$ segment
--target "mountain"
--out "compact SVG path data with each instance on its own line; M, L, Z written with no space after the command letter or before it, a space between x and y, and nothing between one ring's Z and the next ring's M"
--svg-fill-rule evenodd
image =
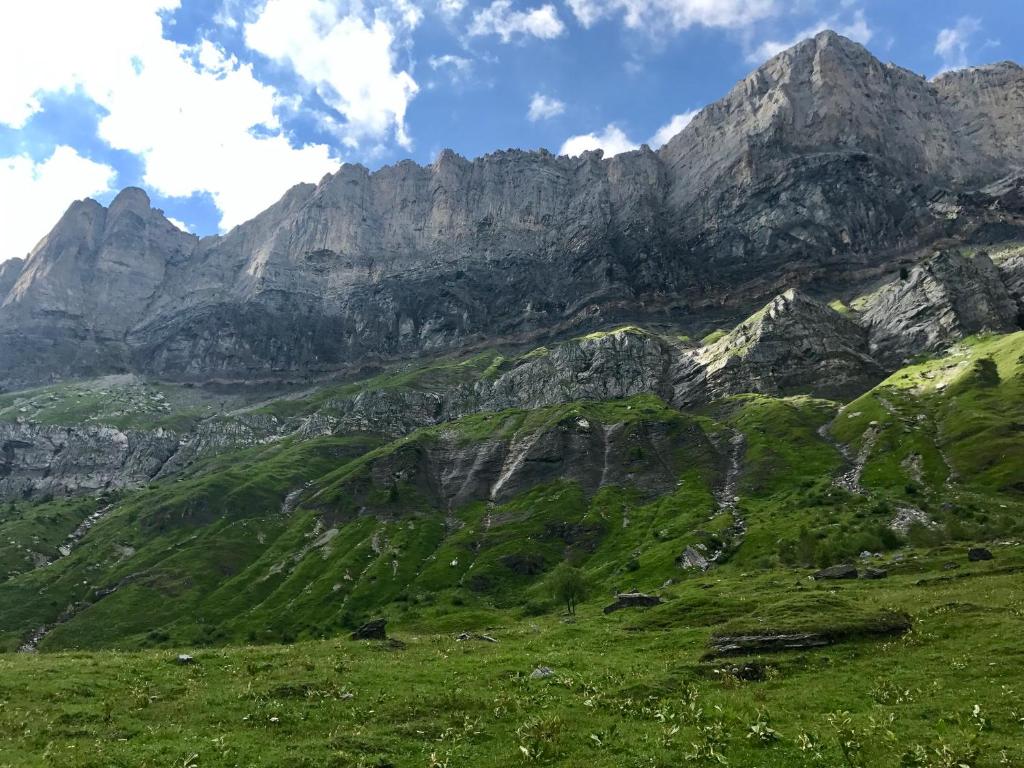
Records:
M573 563L601 592L696 590L709 570L730 578L842 564L865 555L896 569L911 549L1019 535L1024 389L1024 157L1021 146L1024 71L1009 63L948 74L931 81L874 59L865 49L831 32L779 53L655 153L647 147L611 158L508 151L470 161L445 151L427 168L407 162L373 172L348 164L316 185L297 185L269 210L222 236L201 238L179 231L138 189L123 190L109 205L77 201L27 258L0 266L0 460L0 650L274 641L333 635L379 613L430 631L457 616L469 626L552 611L547 583L561 563Z
M132 372L184 381L298 379L350 371L375 363L474 347L497 340L527 342L625 322L672 323L692 335L740 318L782 291L794 286L824 298L856 293L908 262L915 263L935 241L1006 241L1023 236L1024 211L1005 202L1024 166L1024 70L1011 62L946 74L932 81L874 59L863 47L829 31L778 54L697 117L657 153L646 147L610 158L593 151L576 158L509 150L469 161L447 150L426 168L407 161L373 172L348 164L315 185L300 183L269 209L223 236L198 239L176 229L136 188L123 191L107 210L93 201L76 202L22 264L8 261L0 276L0 384L11 388L77 376Z

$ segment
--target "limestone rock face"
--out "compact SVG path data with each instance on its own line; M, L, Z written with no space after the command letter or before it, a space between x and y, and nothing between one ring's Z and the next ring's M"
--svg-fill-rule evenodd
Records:
M719 340L692 353L678 367L674 383L673 402L683 405L705 402L725 395L748 392L782 395L810 392L825 397L845 397L864 391L884 377L884 371L867 353L867 336L863 329L825 305L797 291L789 289Z
M4 300L17 280L24 265L24 260L20 258L14 258L6 261L0 262L0 305L2 305Z
M74 202L55 227L33 250L0 304L0 359L6 380L16 383L39 382L66 375L117 372L128 367L129 354L123 339L129 328L140 318L160 288L170 267L181 264L196 245L196 237L180 232L159 211L151 208L146 194L138 188L126 188L106 208L91 200Z
M873 58L863 47L827 31L778 55L701 113L668 145L605 158L597 151L573 159L539 152L505 151L468 161L446 150L428 167L404 162L372 172L348 164L314 184L298 184L262 214L224 235L199 239L178 230L137 190L127 189L106 209L91 200L76 202L21 266L7 266L0 274L0 387L34 384L68 376L130 371L179 380L294 378L502 340L519 342L607 327L618 322L685 321L700 325L705 315L740 317L790 286L813 288L820 295L859 285L885 268L892 256L940 238L978 231L977 211L969 205L936 206L935 195L970 193L1023 168L1024 71L1009 63L944 75L933 82ZM987 238L1017 230L1024 212L986 210ZM639 383L619 378L612 387L631 389Z
M999 263L999 269L1004 283L1011 298L1015 301L1018 312L1018 324L1024 328L1024 247L1019 252L1012 255Z
M871 355L893 367L904 359L922 353L933 352L965 336L982 331L1006 332L1017 329L1017 309L998 270L987 255L980 253L970 258L954 251L943 251L909 271L906 279L895 280L882 288L874 295L860 322L868 329Z
M160 430L152 432L123 431L107 427L66 427L0 423L0 498L40 497L48 494L61 496L142 484L153 478L178 448L178 437L172 433Z

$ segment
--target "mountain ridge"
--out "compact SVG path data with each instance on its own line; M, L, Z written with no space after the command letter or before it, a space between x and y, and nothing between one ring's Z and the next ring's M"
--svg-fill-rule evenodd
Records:
M1024 69L1001 65L931 81L875 59L865 48L831 32L824 32L777 55L712 104L656 153L647 147L606 159L598 150L573 159L541 151L502 150L470 161L447 149L427 167L405 161L373 171L348 163L316 184L297 184L267 210L222 236L198 238L178 230L136 189L122 192L109 209L77 202L37 246L0 303L0 386L17 387L75 376L127 372L196 381L224 378L308 377L506 338L541 341L559 330L580 331L632 320L675 323L695 332L724 315L738 319L789 286L823 294L854 291L945 238L964 239L997 219L1004 239L1024 233L1024 215L1000 209L980 188L1024 167L1024 150L1012 138L1024 130ZM932 198L948 189L974 195L953 217ZM0 274L10 284L11 266Z

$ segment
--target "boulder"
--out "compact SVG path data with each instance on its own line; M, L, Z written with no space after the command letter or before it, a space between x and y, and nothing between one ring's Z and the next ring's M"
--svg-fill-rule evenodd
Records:
M356 640L366 640L370 639L379 640L387 639L385 631L386 623L386 618L377 618L363 624L351 634L351 639Z
M554 672L552 669L546 666L539 666L533 670L533 671L530 675L530 679L545 679L553 676Z
M657 605L663 602L660 597L639 592L631 592L616 595L616 601L602 609L606 615L625 608L644 607L649 607Z
M968 550L968 560L971 562L987 561L993 559L991 551L986 548L980 547L976 547Z
M186 654L179 654L176 658L176 664L181 665L190 665L195 663L194 657L190 655Z
M685 569L696 569L701 571L705 571L709 568L710 564L708 560L701 553L691 546L687 546L684 552L675 560L678 566Z
M888 571L884 569L871 567L868 567L863 570L859 578L872 580L879 579L884 579L888 577Z
M858 578L858 571L855 566L848 564L842 564L821 569L813 574L813 579L818 580L853 579Z

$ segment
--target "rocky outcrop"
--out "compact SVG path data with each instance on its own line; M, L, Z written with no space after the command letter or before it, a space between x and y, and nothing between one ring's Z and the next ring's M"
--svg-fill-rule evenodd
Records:
M896 367L906 358L939 350L968 335L984 331L1005 332L1017 329L1017 309L998 270L983 252L968 257L952 249L935 253L930 259L910 270L906 277L887 284L872 296L861 320L869 335L871 355L891 367Z
M19 276L24 266L24 260L20 258L15 258L0 262L0 305L2 305L4 300L13 287Z
M467 438L456 425L419 435L395 445L348 475L340 488L318 489L304 497L304 506L320 509L330 523L369 513L385 518L422 509L455 509L477 500L499 504L538 486L557 481L577 482L589 496L605 485L620 485L634 488L651 497L676 487L683 449L696 455L713 456L715 449L699 427L680 417L640 419L628 422L598 423L582 416L568 416L548 423L510 429L502 425L507 417L499 414L485 418L493 420L491 436Z
M602 613L609 614L621 610L629 608L643 608L656 606L663 602L659 596L637 592L617 594L615 601L604 608Z
M884 377L884 371L867 353L867 336L862 329L827 306L797 291L790 290L780 295L724 337L683 357L675 372L673 402L683 406L704 402L730 394L753 392L776 395L812 392L825 397L850 397L865 391Z
M151 432L123 431L108 427L69 427L0 423L0 498L39 497L49 495L60 496L142 484L154 477L178 448L178 436L162 430Z
M1020 114L1024 113L1023 72L1011 63L947 75L933 82L877 60L860 46L827 31L776 56L699 115L657 154L646 147L606 159L597 151L574 158L508 150L469 161L446 150L428 167L405 162L373 172L349 164L315 184L297 185L267 211L221 237L197 239L174 228L137 190L126 190L106 209L92 201L76 202L30 255L0 306L0 386L24 385L64 376L127 370L186 380L307 376L387 360L505 340L525 341L629 321L672 321L701 329L710 317L739 316L789 286L857 286L899 253L941 237L973 232L970 212L951 218L931 204L936 188L957 194L987 185L1022 165ZM612 388L633 389L638 382L620 377Z

